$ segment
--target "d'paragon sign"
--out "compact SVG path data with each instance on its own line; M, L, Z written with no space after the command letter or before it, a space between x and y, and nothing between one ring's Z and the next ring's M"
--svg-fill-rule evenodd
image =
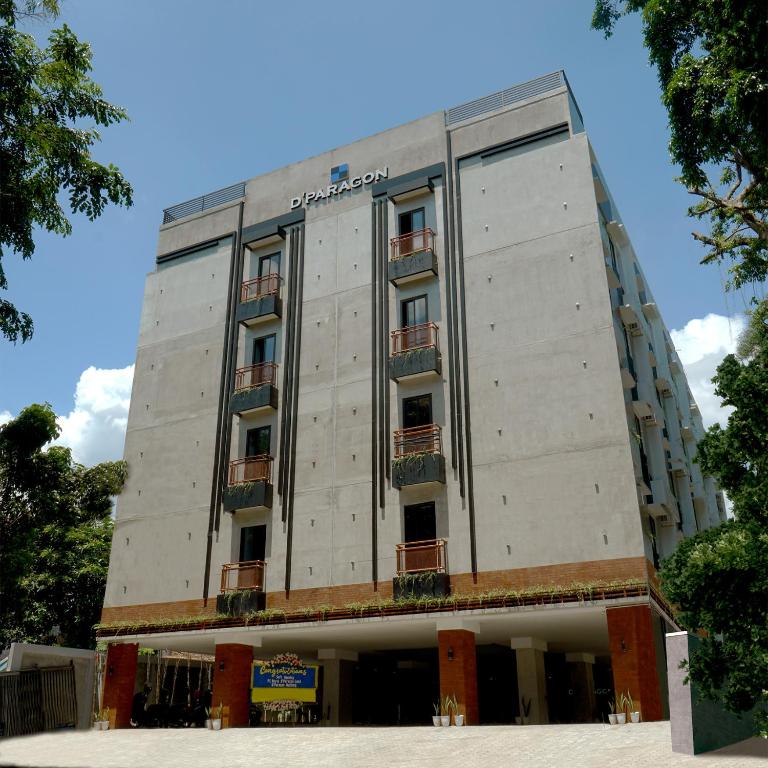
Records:
M306 192L301 196L292 198L291 203L291 211L303 205L309 206L312 202L319 201L343 194L345 192L389 178L388 177L388 165L382 169L378 169L374 171L369 171L361 176L357 176L344 180L339 183L332 183L325 187L313 192Z

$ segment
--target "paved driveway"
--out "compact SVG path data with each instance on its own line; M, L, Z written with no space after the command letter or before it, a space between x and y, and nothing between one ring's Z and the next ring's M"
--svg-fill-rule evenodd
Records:
M692 766L699 768L765 768L768 763L768 741L756 739L696 758L671 753L669 723L651 723L610 727L597 725L449 728L355 728L235 729L216 732L201 730L123 730L107 732L66 732L0 740L0 766L55 766L63 768L229 768L273 766L296 768L409 768L413 766L504 768L669 768Z

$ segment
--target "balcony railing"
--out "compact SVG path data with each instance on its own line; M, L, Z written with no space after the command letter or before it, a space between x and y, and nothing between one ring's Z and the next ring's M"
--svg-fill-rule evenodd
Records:
M237 369L235 373L234 391L241 391L267 384L275 386L277 367L275 363L269 362L244 367Z
M272 476L273 457L266 455L258 455L260 456L247 457L230 462L229 468L228 483L231 486L245 483L262 481L271 484Z
M433 424L394 431L394 459L417 453L425 453L442 454L442 441L441 426Z
M279 293L280 283L280 275L276 273L270 273L270 274L243 282L241 285L241 293L240 302L246 302L271 295L275 295Z
M398 237L391 238L390 242L391 246L391 260L394 261L419 252L434 250L434 241L435 233L429 228L424 229L405 234Z
M392 355L423 348L433 347L438 348L438 328L436 324L432 322L428 322L423 324L406 327L391 331Z
M265 562L260 560L253 560L226 564L222 566L220 591L222 594L231 591L246 589L252 589L258 591L264 591L264 580Z
M446 539L436 539L405 543L396 545L397 576L412 573L416 573L428 571L435 571L445 574L446 568L445 547Z

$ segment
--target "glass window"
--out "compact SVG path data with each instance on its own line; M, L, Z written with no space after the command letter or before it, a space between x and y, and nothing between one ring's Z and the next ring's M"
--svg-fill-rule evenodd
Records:
M426 294L406 300L402 301L401 306L401 327L404 328L410 327L428 322L428 307Z
M248 430L246 438L246 456L250 457L270 454L271 442L271 426L265 426Z
M262 278L270 274L280 274L280 260L281 254L278 252L276 253L260 257L258 264L258 273L257 277Z
M404 534L405 542L417 542L436 539L436 526L435 505L434 501L420 504L410 505L404 506Z
M403 399L403 427L404 429L429 425L433 423L432 414L432 399L430 394Z
M398 219L399 231L399 235L404 235L422 230L426 228L425 219L425 208L420 208L400 214Z
M268 362L274 362L275 356L275 341L276 337L273 333L272 335L253 339L253 355L252 364L255 365Z
M243 562L257 560L265 561L266 553L266 525L258 525L241 528L240 543L239 561Z

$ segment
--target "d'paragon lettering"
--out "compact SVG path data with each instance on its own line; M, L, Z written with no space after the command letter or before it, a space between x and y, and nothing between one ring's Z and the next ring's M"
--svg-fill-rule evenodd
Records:
M382 169L378 169L374 171L370 171L361 176L357 176L339 183L333 183L314 192L307 192L303 195L298 197L293 197L291 201L291 210L298 208L303 204L308 206L312 203L345 193L346 192L388 178L388 165Z

